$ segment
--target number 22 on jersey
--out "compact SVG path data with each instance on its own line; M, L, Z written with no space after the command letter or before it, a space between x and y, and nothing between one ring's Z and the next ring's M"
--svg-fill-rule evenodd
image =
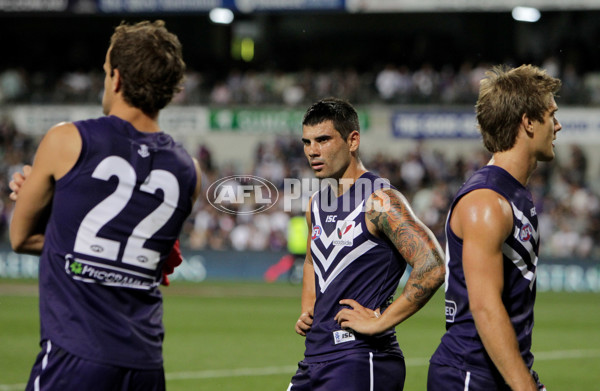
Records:
M117 241L97 236L99 231L121 212L130 201L136 185L137 177L134 169L129 162L119 156L109 156L100 163L93 172L92 177L98 179L107 181L115 175L118 179L116 190L89 211L80 224L74 244L74 251L81 254L89 255L111 261L117 261L121 243ZM153 194L159 189L163 191L164 197L161 205L138 223L127 240L121 262L151 270L156 270L160 257L160 253L143 247L146 241L165 225L174 212L179 200L179 185L176 177L171 173L165 170L152 170L140 187L141 191Z

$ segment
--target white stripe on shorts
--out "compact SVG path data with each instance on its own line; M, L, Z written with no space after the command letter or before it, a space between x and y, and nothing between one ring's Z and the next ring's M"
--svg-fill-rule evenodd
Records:
M470 377L470 373L468 370L466 373L465 382L465 386L464 391L468 391L469 389Z
M373 353L371 352L369 352L369 356L370 372L370 391L373 391L374 389L374 380L373 361Z
M42 371L47 367L49 355L51 351L52 345L50 339L45 342L47 343L46 348L46 353L43 358L42 361ZM36 391L40 391L40 381L41 371L40 373L36 378L34 382L34 390Z

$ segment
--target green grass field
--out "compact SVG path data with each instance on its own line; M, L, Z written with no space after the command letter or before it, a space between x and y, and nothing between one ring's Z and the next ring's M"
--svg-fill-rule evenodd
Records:
M168 391L241 391L285 391L298 361L302 358L305 341L294 333L293 327L298 315L300 287L283 284L236 283L204 283L198 284L176 282L164 290L166 335L164 351ZM534 337L535 368L550 391L600 391L600 294L542 292L538 296ZM26 282L0 280L0 391L22 390L38 350L38 333L37 292L34 281ZM428 360L435 349L444 330L443 303L443 292L438 292L432 301L419 313L397 328L398 339L406 357L407 375L405 391L425 390Z

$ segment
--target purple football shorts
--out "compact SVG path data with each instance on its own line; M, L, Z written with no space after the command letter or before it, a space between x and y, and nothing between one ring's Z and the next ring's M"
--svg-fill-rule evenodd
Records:
M403 355L395 353L393 354L381 352L357 352L329 361L314 363L300 362L296 373L292 379L287 391L329 391L333 390L356 391L403 391L406 371Z
M165 391L165 384L164 369L143 370L113 366L82 359L67 352L49 341L43 341L42 348L33 366L26 391L79 391L83 390L90 391Z
M430 364L428 373L427 386L427 391L510 391L510 387L507 385L499 374L495 376L484 376L449 366ZM536 373L532 370L532 375L537 383L539 391L545 391L545 387L541 383Z

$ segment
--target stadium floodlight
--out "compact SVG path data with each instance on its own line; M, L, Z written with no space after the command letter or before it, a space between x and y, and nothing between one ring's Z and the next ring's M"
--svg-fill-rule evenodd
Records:
M229 9L223 8L214 8L209 12L209 16L210 20L214 23L221 24L229 24L233 22L234 16L233 12Z
M513 8L512 12L512 16L514 20L524 22L532 22L530 23L536 22L540 19L541 15L540 11L538 9L531 7L524 7L521 6Z

